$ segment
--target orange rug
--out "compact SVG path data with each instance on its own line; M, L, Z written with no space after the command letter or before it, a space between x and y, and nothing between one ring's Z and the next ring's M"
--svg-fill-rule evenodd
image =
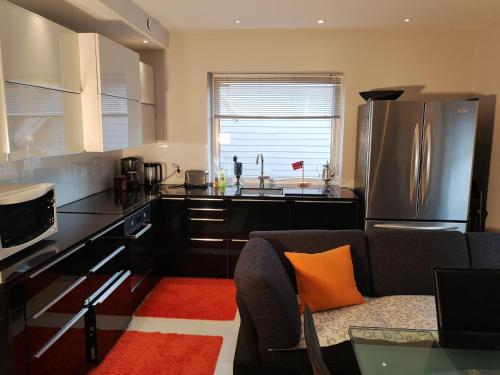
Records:
M236 300L236 288L233 280L227 279L197 278L184 278L168 277L162 279L135 313L136 316L145 317L174 318L181 319L214 320L222 321L227 320L234 320L237 309Z
M221 336L209 336L151 333L128 331L123 334L119 340L97 368L88 373L92 375L142 375L146 374L165 375L213 375L223 340Z

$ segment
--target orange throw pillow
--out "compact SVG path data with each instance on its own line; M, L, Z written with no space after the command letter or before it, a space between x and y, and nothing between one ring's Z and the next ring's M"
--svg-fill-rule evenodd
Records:
M310 254L305 253L285 252L285 256L289 259L295 270L301 308L302 310L306 303L312 311L320 311L352 305L364 303L364 299L358 290L355 281L350 249L350 245L346 245L341 247L320 253Z

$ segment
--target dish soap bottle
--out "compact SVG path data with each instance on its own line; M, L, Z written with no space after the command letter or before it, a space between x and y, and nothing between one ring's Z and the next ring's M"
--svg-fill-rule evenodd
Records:
M226 182L225 171L224 169L220 169L219 174L219 187L221 188L225 188L226 186Z

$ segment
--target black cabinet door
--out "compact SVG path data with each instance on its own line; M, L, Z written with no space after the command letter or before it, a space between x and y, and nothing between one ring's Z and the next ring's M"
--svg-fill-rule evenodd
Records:
M355 201L325 201L303 200L297 200L292 203L291 208L291 229L329 229L333 230L348 229L358 229L358 203Z
M285 230L289 229L289 206L287 200L259 199L248 199L243 198L231 200L229 204L229 219L228 223L229 235L229 239L235 240L247 240L250 232L261 230Z

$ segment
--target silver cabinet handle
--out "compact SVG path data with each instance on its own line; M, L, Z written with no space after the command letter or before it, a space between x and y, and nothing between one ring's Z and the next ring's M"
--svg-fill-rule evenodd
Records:
M188 208L188 210L193 211L203 211L218 212L222 212L227 211L227 209L219 208Z
M124 223L124 220L122 220L117 223L103 231L94 236L90 239L91 242L96 240L102 236L115 228L120 225Z
M456 230L460 229L456 226L417 226L413 225L397 224L376 224L375 223L374 228L385 229L390 229L413 230L427 230L444 231L448 231Z
M409 192L410 200L411 204L414 204L416 199L417 193L418 175L420 163L420 125L418 122L415 126L413 138L411 157L410 166L410 177Z
M295 200L292 202L297 203L305 203L328 204L351 204L356 202L354 201L350 201L338 200L340 201L334 200Z
M33 358L38 359L58 341L70 328L74 325L88 312L89 308L84 308L61 328L48 342L33 355Z
M175 197L161 196L161 199L164 200L173 200L184 201L185 199L185 197Z
M221 198L193 198L189 197L186 199L194 201L220 201L218 202L225 200Z
M39 311L32 315L31 319L36 319L38 318L58 302L66 296L75 289L87 279L87 276L83 276L80 278L75 282L67 288L60 294L45 306L39 310Z
M189 240L194 241L212 242L224 242L224 239L210 238L189 238Z
M94 307L102 303L113 293L129 278L131 274L131 270L127 270L121 277L100 297L96 300L93 304Z
M129 235L125 236L125 238L132 239L137 239L139 238L152 228L152 224L146 224L143 229L142 229L137 233L133 235Z
M285 203L288 201L284 199L280 200L276 199L231 199L231 201L238 202L251 202L270 203Z
M146 272L140 279L131 289L131 293L134 293L135 291L143 282L151 273L153 271L150 269L149 268Z
M55 265L60 262L67 258L85 246L85 244L82 244L78 246L69 251L65 254L59 258L49 264L38 271L30 275L30 279L34 279L35 278L39 275Z
M122 245L105 258L95 266L88 272L93 273L95 273L107 263L112 259L125 250L125 246Z
M250 240L244 239L231 239L232 242L241 242L245 243L249 241Z
M189 221L196 221L213 222L224 222L225 220L226 219L206 218L188 218Z

